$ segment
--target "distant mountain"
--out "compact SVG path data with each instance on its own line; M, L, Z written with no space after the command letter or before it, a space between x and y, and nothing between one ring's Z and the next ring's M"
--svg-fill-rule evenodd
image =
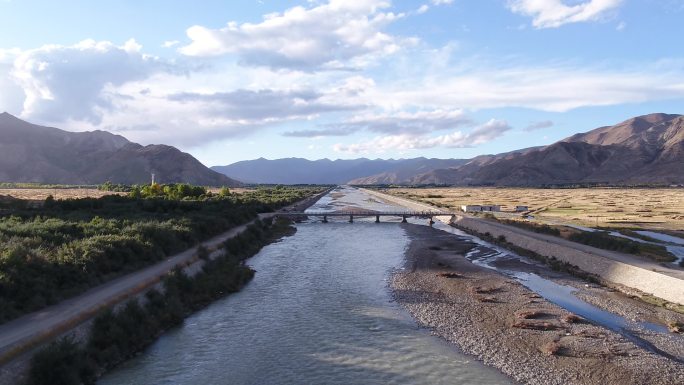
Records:
M416 175L438 168L454 167L464 164L468 160L453 159L445 160L424 158L388 160L377 159L373 160L363 158L350 160L334 160L325 159L313 161L300 158L290 158L271 160L261 158L256 160L242 161L226 166L216 166L211 168L232 178L251 183L300 184L343 184L347 183L366 184L381 184L400 183Z
M7 113L1 113L0 118L0 182L29 182L59 184L98 184L106 181L129 184L148 183L153 172L157 181L164 183L184 182L201 185L220 186L237 186L239 182L207 168L192 156L173 147L164 145L155 145L143 146L129 141L121 136L102 131L86 132L69 132L54 128L30 124Z
M436 183L454 185L536 186L543 185L583 183L630 184L684 184L684 115L652 114L633 118L613 126L601 127L586 133L578 134L548 146L493 156L477 157L460 167L433 170L410 179L405 183L412 184Z
M651 114L633 118L613 126L601 127L585 133L577 134L548 146L530 148L494 155L482 155L469 160L457 159L444 160L423 158L390 160L375 159L331 160L326 159L315 161L297 158L271 160L261 159L239 162L228 166L212 167L217 171L246 182L291 184L308 183L342 184L371 184L507 186L530 186L575 184L580 183L622 185L633 184L684 184L684 115Z

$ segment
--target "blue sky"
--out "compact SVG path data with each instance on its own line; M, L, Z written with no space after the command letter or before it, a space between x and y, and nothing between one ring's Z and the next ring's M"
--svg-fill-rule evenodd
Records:
M466 158L550 143L579 132L653 112L684 113L684 55L680 50L684 29L684 0L450 0L398 1L378 0L262 1L64 0L0 0L0 109L30 121L73 131L107 130L144 144L166 143L191 153L208 165L226 164L245 159L299 156L309 158L386 158L415 157Z

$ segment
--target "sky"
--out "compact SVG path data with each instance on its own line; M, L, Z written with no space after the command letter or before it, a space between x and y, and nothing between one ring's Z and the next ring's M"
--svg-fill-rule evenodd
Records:
M389 158L465 158L553 143L573 134L653 112L684 113L684 51L680 48L684 30L684 0L300 0L206 0L200 1L172 0L0 0L0 109L36 124L53 126L70 131L106 130L143 144L170 144L190 153L207 165L223 165L246 159L296 157L312 159Z

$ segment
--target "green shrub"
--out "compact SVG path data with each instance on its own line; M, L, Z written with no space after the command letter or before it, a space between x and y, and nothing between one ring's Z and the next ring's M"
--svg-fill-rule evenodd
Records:
M249 193L212 196L202 187L178 184L155 187L147 186L133 186L129 197L114 195L98 198L55 200L41 208L29 208L19 205L0 216L0 308L0 323L56 303L106 281L149 265L191 247L202 241L255 218L258 213L271 211L321 191L319 188L295 188L291 187L261 188ZM252 229L239 240L245 244L261 239L262 234Z
M78 344L74 342L72 338L66 337L52 343L47 347L39 352L32 358L27 385L77 385L91 382L93 378L93 371L89 364L84 350L80 348Z

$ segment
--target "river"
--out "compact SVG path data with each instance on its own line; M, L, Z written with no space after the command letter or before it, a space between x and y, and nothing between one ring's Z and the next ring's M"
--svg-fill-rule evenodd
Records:
M183 325L165 334L142 354L103 377L98 384L372 384L510 384L510 379L474 360L418 326L404 310L392 301L388 280L393 270L401 268L409 239L402 228L395 223L374 224L373 218L349 224L340 219L327 224L313 222L297 224L297 234L266 247L247 262L257 271L253 280L240 292L218 301L187 319ZM339 189L320 200L313 210L329 210L352 207L382 209L384 205L353 189Z

